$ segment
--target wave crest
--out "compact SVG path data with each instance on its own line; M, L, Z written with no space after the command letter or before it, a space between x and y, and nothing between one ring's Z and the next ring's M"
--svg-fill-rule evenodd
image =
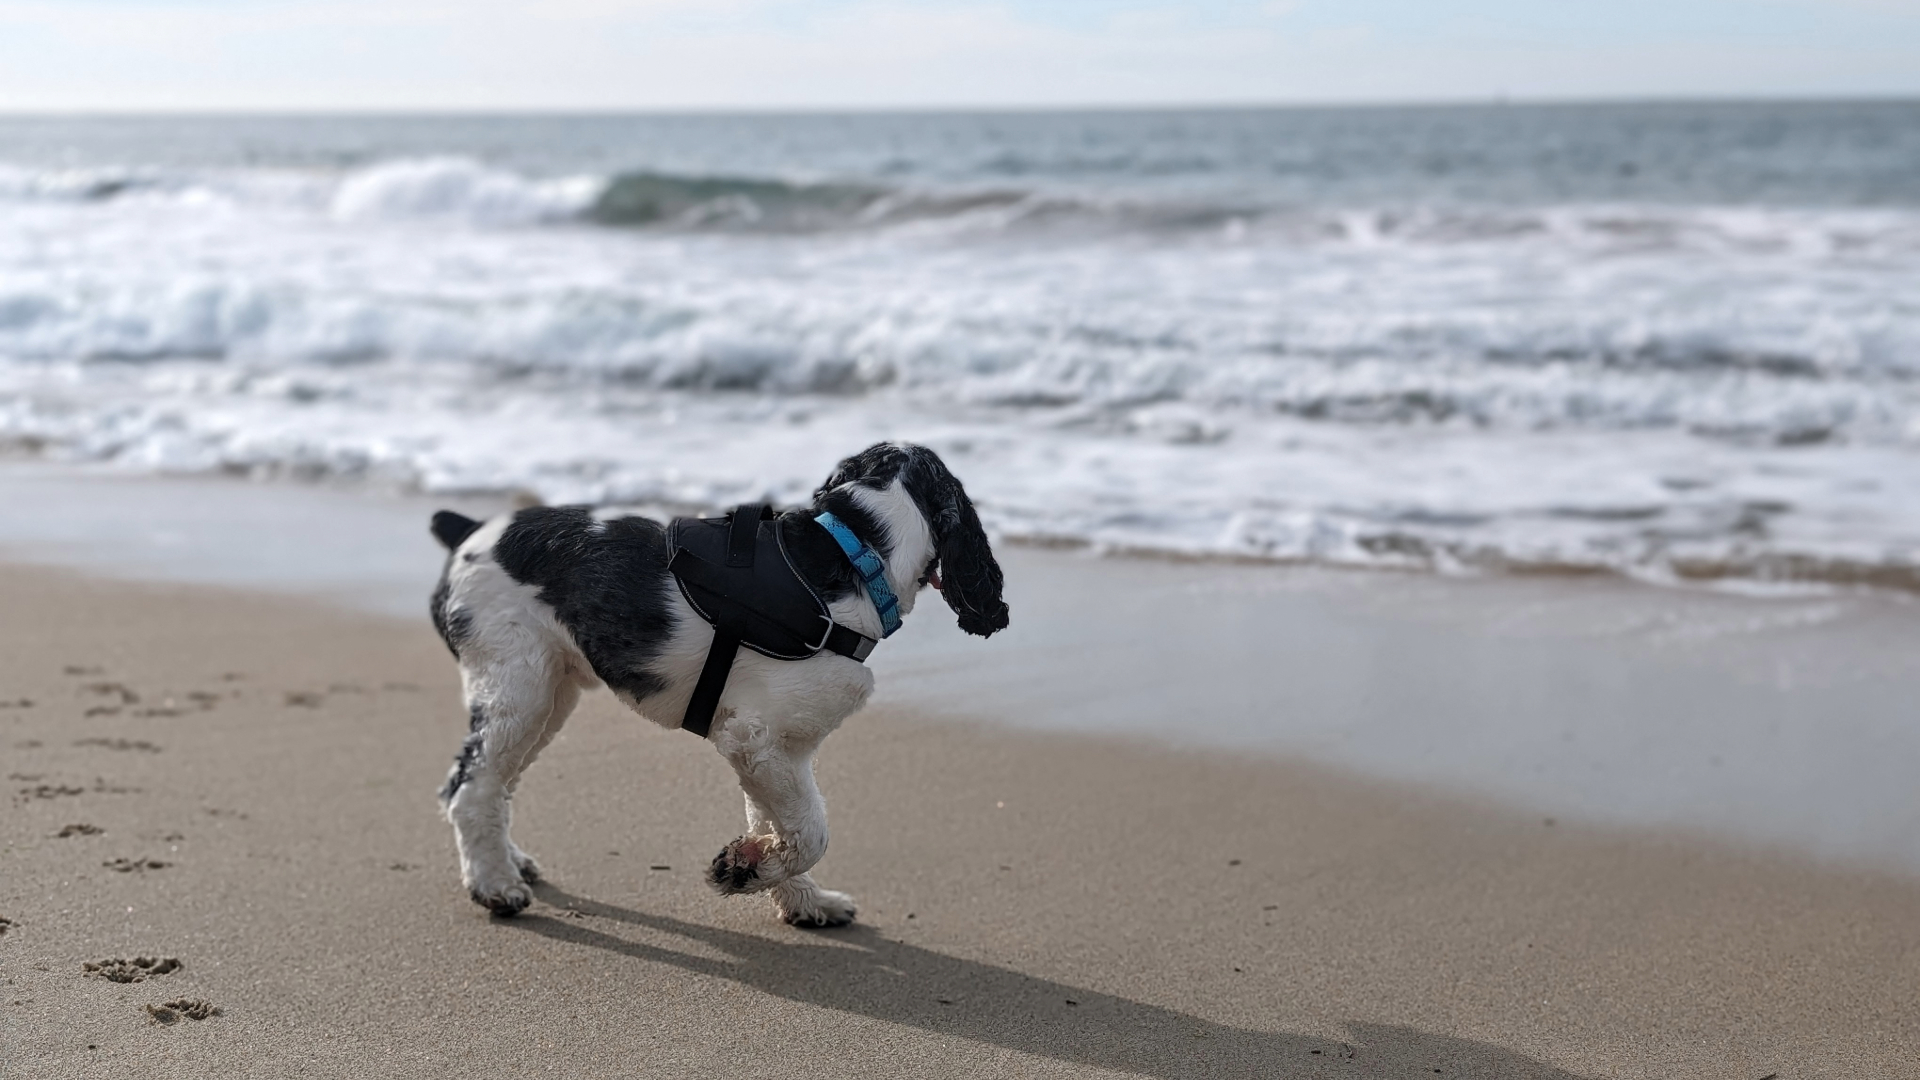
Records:
M348 223L416 222L498 227L579 223L624 229L737 233L834 233L900 229L938 233L1190 236L1241 245L1335 250L1500 248L1614 256L1670 252L1860 258L1920 255L1920 214L1910 209L1839 209L1641 204L1514 206L1459 204L1356 206L1296 204L1226 196L1099 192L1073 187L915 187L860 180L801 181L778 177L641 170L545 177L451 156L390 159L341 173L287 169L172 170L148 167L27 168L0 163L0 202L64 202L105 208L157 202L225 209L314 212Z
M446 220L489 225L519 225L572 218L590 207L603 182L590 176L536 181L509 171L492 169L463 158L433 158L390 162L352 173L340 184L330 203L332 218L347 222L414 220Z

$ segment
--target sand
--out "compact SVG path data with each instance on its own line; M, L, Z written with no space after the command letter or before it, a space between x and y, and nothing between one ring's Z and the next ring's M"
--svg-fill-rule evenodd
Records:
M860 897L861 921L847 931L805 932L779 925L760 898L717 898L701 885L700 868L740 827L739 794L720 758L691 736L655 729L593 694L522 787L516 835L552 876L526 916L498 921L466 900L433 795L464 729L453 665L425 623L204 587L133 585L14 565L0 568L0 736L9 802L0 830L0 1076L765 1076L1810 1077L1920 1077L1920 885L1913 878L1643 829L1598 829L1278 757L1224 749L1179 751L1083 733L1025 733L883 705L856 716L828 744L819 768L836 831L819 879ZM84 965L147 973L176 958L180 969L115 983Z

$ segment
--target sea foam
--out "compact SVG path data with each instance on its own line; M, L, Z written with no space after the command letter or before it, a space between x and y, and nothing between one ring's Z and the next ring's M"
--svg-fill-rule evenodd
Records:
M636 500L710 506L741 498L803 499L840 455L880 438L916 438L947 454L1001 534L1114 548L1469 572L1509 569L1608 570L1666 582L1920 587L1920 309L1920 207L1601 199L1288 198L1253 169L1219 182L1089 182L1090 158L1046 176L994 157L938 178L885 164L840 177L748 168L747 146L708 168L538 168L449 154L378 156L319 166L306 161L12 164L0 169L0 441L19 451L145 470L360 479L440 491L527 490L552 500Z

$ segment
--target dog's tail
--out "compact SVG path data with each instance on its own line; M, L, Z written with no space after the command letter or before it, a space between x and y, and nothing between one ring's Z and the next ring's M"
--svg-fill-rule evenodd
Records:
M440 510L433 515L431 525L432 534L450 551L455 550L481 526L481 522L452 511Z

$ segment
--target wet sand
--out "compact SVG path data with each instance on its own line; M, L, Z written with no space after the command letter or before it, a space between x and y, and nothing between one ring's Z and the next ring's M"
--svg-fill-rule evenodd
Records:
M819 766L835 837L818 877L860 897L861 921L848 931L800 932L773 922L763 901L710 895L698 871L740 824L738 792L720 758L691 737L650 727L595 693L527 777L515 832L553 879L522 919L497 921L465 899L433 794L464 728L453 665L423 619L395 620L297 600L186 586L133 585L14 565L0 569L0 734L10 806L0 829L0 1076L1031 1076L1912 1077L1920 1069L1920 884L1914 878L1656 831L1585 826L1285 757L1224 748L1175 750L1083 732L1017 732L996 724L1006 691L980 695L977 723L882 702L830 739ZM120 984L84 964L177 957L181 969ZM221 1013L160 1023L146 1006L207 1001Z

